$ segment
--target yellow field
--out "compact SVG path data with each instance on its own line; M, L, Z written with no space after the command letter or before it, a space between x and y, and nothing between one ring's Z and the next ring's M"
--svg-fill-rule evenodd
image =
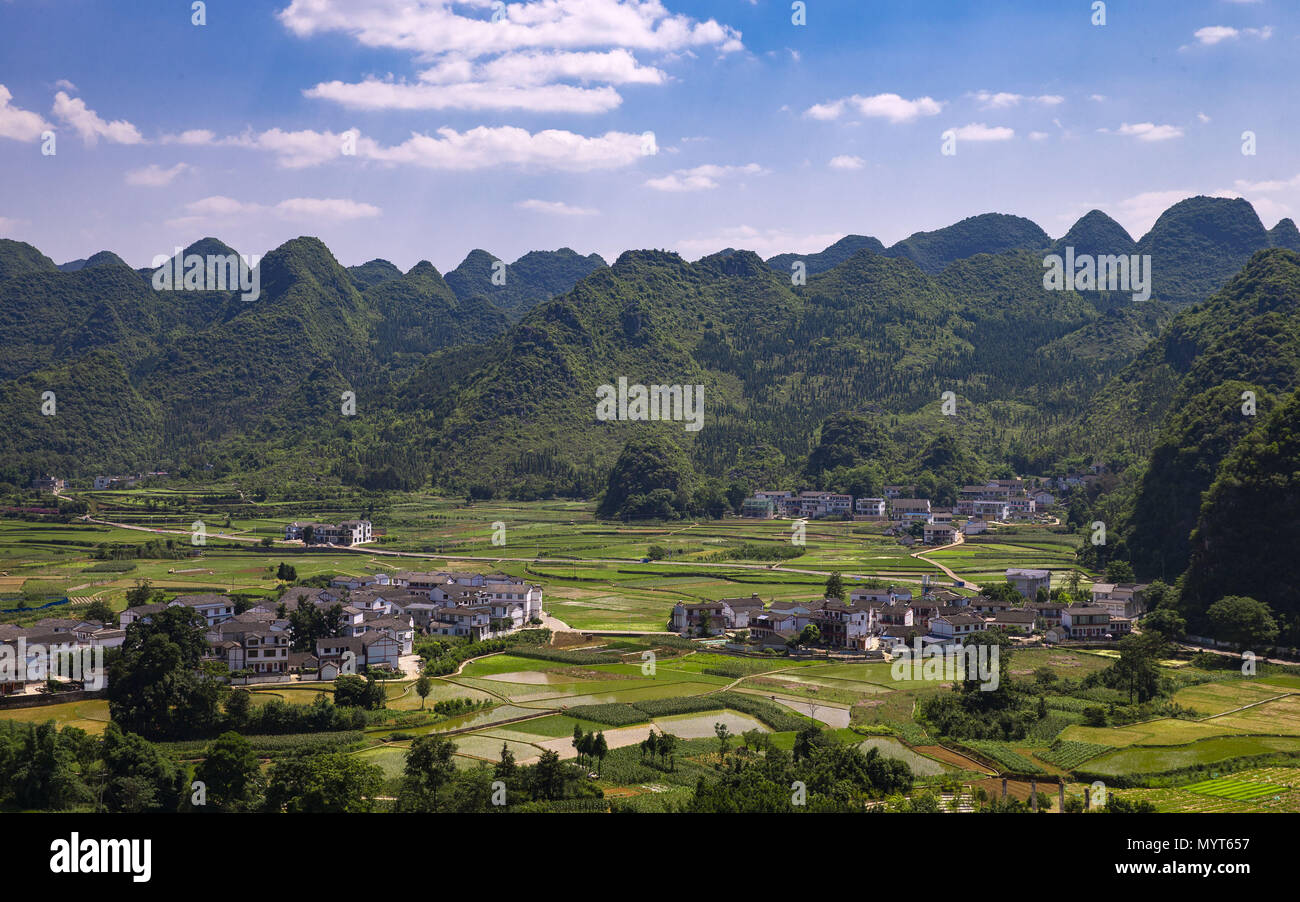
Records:
M1264 734L1291 735L1300 735L1300 695L1290 695L1285 697L1216 718L1211 722L1230 726L1244 732Z
M1173 701L1184 707L1192 709L1201 715L1216 715L1282 695L1288 690L1251 681L1232 681L1200 684L1180 690L1173 697Z
M29 708L21 708L0 710L0 720L39 723L54 720L61 728L70 726L82 729L89 733L97 735L104 731L109 721L108 701L101 699L91 699L83 701Z

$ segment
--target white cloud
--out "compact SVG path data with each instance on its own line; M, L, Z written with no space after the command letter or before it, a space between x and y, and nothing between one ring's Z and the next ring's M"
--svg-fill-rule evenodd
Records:
M211 145L217 142L216 136L212 131L204 129L194 129L175 134L165 134L160 139L161 144L178 144L196 146Z
M1211 117L1203 112L1198 112L1197 115L1198 120L1203 124L1211 122Z
M304 92L305 96L332 101L352 109L381 110L523 110L536 113L602 113L617 108L623 99L613 87L591 88L560 84L519 86L506 84L469 82L458 84L412 84L370 78L358 83L330 82L318 84Z
M54 84L54 86L61 89L72 92L78 92L77 86L69 80L60 78Z
M1197 30L1194 35L1200 44L1206 46L1212 46L1228 40L1236 40L1242 37L1248 37L1266 40L1272 36L1273 30L1271 26L1265 26L1261 28L1251 28L1239 29L1229 26L1208 26Z
M143 168L128 172L126 176L126 184L148 187L163 187L169 185L177 176L191 168L188 164L182 162L165 169L156 164L151 164Z
M319 224L337 223L378 216L382 211L376 206L346 199L301 197L286 199L274 205L240 201L233 198L217 195L187 203L184 208L187 215L166 221L169 227L185 227L216 221L227 221L246 217L274 218L286 221Z
M1201 193L1193 190L1181 189L1143 192L1120 201L1115 218L1135 237L1145 234L1164 211L1177 202Z
M806 110L804 115L810 118L826 121L836 119L842 114L844 106L844 101L833 101L822 104L816 104L810 107Z
M384 148L365 138L359 143L358 154L384 163L417 165L436 169L469 170L506 165L556 170L579 171L616 168L629 165L645 155L642 135L611 131L599 136L588 137L562 130L550 129L534 133L515 127L489 127L481 126L462 132L449 128L438 129L435 136L416 133L400 145Z
M1003 92L993 93L983 90L971 94L984 109L1003 109L1016 106L1023 102L1031 102L1049 106L1055 106L1064 102L1064 97L1060 95L1047 95L1029 96L1020 94Z
M937 115L942 109L943 104L927 96L909 100L893 92L869 96L856 95L815 105L804 111L807 117L822 120L831 120L839 118L847 108L855 109L861 116L869 118L883 118L893 123L909 122L921 117Z
M604 52L534 51L505 54L471 69L469 75L489 82L522 85L543 84L560 79L611 84L664 84L667 80L666 72L654 67L641 65L627 48L618 48ZM443 68L436 67L421 73L421 81L434 80L443 74Z
M854 155L837 155L830 160L828 165L832 168L843 170L859 170L865 167L866 161L861 157Z
M1253 193L1270 193L1293 189L1300 189L1300 174L1289 179L1252 182L1244 180L1236 180L1233 186L1239 191Z
M647 180L645 185L656 190L668 192L692 192L719 188L719 180L739 175L761 174L765 171L755 163L740 166L724 166L709 164L678 170L666 176Z
M458 15L451 0L412 3L407 0L295 0L277 15L286 28L301 38L331 31L347 33L364 46L407 51L432 58L452 47L461 55L478 57L524 49L612 47L663 53L694 47L713 46L726 53L743 49L740 32L713 20L699 21L683 14L670 14L659 0L527 0L505 4L505 18L494 22L489 18ZM460 5L491 9L489 0L472 0Z
M1105 95L1095 93L1090 95L1089 99L1095 102L1103 102L1107 99Z
M164 142L216 146L233 146L272 153L283 168L306 168L337 160L363 161L385 165L412 165L435 169L462 170L486 169L506 165L556 170L581 171L622 167L659 152L653 140L642 135L611 131L601 135L588 137L565 130L551 129L531 133L522 128L481 126L461 132L451 128L441 128L433 135L415 132L400 144L385 146L353 129L341 132L305 130L291 131L275 128L262 132L217 138L209 130L197 129L164 137ZM355 155L344 155L344 147L355 146Z
M1015 134L1014 130L1008 127L992 127L982 123L972 123L951 130L959 141L986 142L1004 141L1014 138Z
M42 132L52 127L40 114L9 105L13 95L5 85L0 84L0 137L26 142L38 140Z
M73 98L63 91L59 91L56 95L52 113L72 127L81 137L86 144L93 146L101 136L111 143L132 145L145 143L143 137L134 125L124 120L105 121L96 113L88 108L80 98Z
M1049 137L1049 133L1038 131L1031 131L1028 136L1030 140L1037 141L1045 140Z
M633 84L660 85L668 80L663 70L637 62L635 52L657 53L665 60L699 47L713 47L724 54L743 49L739 32L714 20L701 21L685 15L669 13L659 0L525 0L504 5L504 15L497 22L481 14L493 8L491 0L428 0L419 4L401 0L295 0L277 15L287 29L302 38L330 32L346 33L362 46L408 52L416 61L429 64L414 81L373 76L354 83L322 82L304 92L307 96L361 109L427 109L524 110L539 112L601 113L616 108L623 100L614 85ZM456 8L473 7L472 14L462 15Z
M1181 127L1170 125L1157 125L1149 122L1135 124L1123 123L1116 132L1121 135L1136 137L1139 141L1148 142L1158 142L1182 137L1185 133Z
M381 209L371 204L353 201L347 199L298 197L281 201L273 208L275 213L285 219L312 222L324 221L329 222L337 222L379 216Z
M573 206L561 201L545 201L537 199L527 199L516 204L517 208L548 214L567 216L585 216L598 215L599 211L595 209Z

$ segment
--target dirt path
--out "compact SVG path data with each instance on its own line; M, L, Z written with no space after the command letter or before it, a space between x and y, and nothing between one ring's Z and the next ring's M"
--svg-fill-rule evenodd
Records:
M927 554L957 547L965 543L964 537L958 532L956 541L950 544L927 549L913 553L909 556L921 560L926 561L939 569L955 583L959 581L963 582L965 587L980 591L982 587L960 577L951 569L938 561L926 557Z

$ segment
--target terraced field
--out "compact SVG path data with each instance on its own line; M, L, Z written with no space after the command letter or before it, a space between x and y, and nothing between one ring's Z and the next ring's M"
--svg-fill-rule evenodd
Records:
M1263 796L1276 794L1278 788L1269 784L1225 777L1192 784L1183 788L1190 792L1237 801L1249 801Z
M1103 775L1128 776L1163 773L1194 766L1220 763L1234 759L1280 752L1300 752L1300 737L1238 736L1220 736L1178 746L1145 747L1136 745L1101 756L1087 763L1086 771Z

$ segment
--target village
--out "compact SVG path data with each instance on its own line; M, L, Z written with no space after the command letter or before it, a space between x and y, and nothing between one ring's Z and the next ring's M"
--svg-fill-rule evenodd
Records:
M133 606L120 611L117 624L71 618L44 618L26 627L0 623L0 652L27 665L0 682L0 694L39 692L51 676L44 664L47 648L63 654L122 646L130 624L147 621L170 607L190 608L206 624L204 661L225 665L232 685L302 681L331 681L344 674L388 674L394 676L419 672L413 645L417 634L479 641L500 637L542 622L542 588L504 574L404 571L361 578L338 577L324 587L290 586L275 600L241 607L234 597L213 593L179 595L167 601ZM325 635L311 637L311 648L295 650L291 614L312 609L319 613Z
M1057 477L1051 480L995 479L981 485L967 485L960 489L954 506L947 508L935 506L929 498L914 497L917 486L884 485L882 497L860 497L824 491L757 491L743 502L743 516L764 519L839 519L893 524L894 532L914 539L919 536L928 545L949 545L962 536L985 532L998 522L1054 522L1045 511L1057 503L1057 497L1048 487L1074 488L1098 479L1095 473Z
M892 655L919 640L923 647L956 645L980 632L997 630L1016 640L1029 642L1102 644L1114 642L1131 632L1135 620L1145 611L1145 584L1093 583L1090 600L1069 604L1051 599L1051 571L1010 567L1004 575L1014 593L999 592L1000 597L962 595L950 589L926 584L916 588L851 589L847 601L832 596L806 601L774 601L768 606L757 595L694 604L678 603L673 610L670 628L684 636L731 636L735 650L780 651L817 649L882 656Z

